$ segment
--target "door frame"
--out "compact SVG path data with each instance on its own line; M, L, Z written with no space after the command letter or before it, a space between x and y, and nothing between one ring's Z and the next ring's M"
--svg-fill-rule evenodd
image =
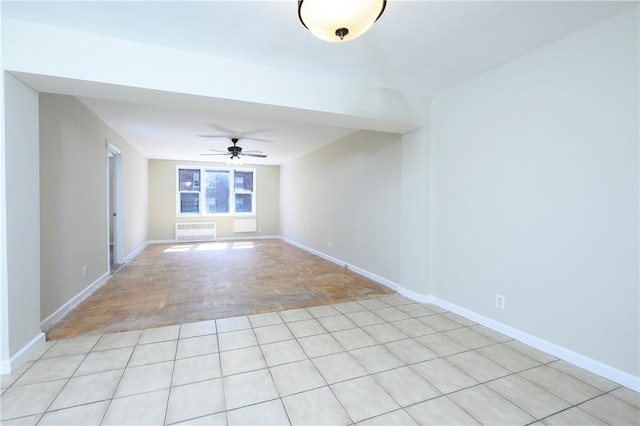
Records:
M107 224L106 242L107 248L107 266L109 271L111 269L110 248L110 242L112 219L113 214L115 214L115 220L113 220L113 238L114 248L113 253L114 259L113 263L118 264L124 263L124 240L123 217L123 173L122 160L123 150L106 140L106 172ZM111 183L111 176L112 172L114 176L114 184ZM114 159L112 169L110 158ZM111 200L113 197L113 207Z

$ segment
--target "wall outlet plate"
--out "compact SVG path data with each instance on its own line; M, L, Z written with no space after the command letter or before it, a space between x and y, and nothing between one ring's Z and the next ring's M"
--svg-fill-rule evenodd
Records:
M496 307L500 308L501 309L505 309L505 298L503 295L497 294L496 295Z

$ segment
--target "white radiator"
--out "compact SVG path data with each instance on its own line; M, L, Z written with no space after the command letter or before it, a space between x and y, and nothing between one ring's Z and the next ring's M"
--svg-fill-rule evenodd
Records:
M216 222L176 222L175 227L175 238L176 242L188 242L211 241L216 240Z

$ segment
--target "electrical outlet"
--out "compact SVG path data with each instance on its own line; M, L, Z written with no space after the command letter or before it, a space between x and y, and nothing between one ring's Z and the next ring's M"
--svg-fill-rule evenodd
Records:
M332 247L332 242L328 242L327 244L329 249L333 248Z
M497 294L496 295L496 307L500 308L501 309L505 309L505 298L503 295Z
M87 277L88 270L87 266L84 266L83 269L83 277Z

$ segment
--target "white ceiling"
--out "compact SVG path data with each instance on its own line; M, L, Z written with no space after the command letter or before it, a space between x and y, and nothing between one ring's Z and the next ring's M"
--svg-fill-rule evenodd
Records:
M3 1L2 14L6 17L43 23L124 39L157 44L272 67L403 91L427 96L472 78L548 43L633 5L634 2L522 1L500 2L478 1L411 1L389 0L384 14L369 32L358 39L342 44L327 43L314 38L298 21L296 0L233 1L79 1L61 2ZM201 100L182 102L180 107L155 104L143 94L130 96L131 103L105 99L85 87L78 95L86 105L149 158L202 159L196 155L211 148L224 149L228 143L223 139L199 138L198 134L232 134L273 141L269 143L249 140L240 143L246 149L258 149L269 154L269 158L254 163L281 164L336 140L359 129L342 123L338 126L312 124L294 119L270 118L269 114L244 114L242 109L233 108L234 113L220 113L223 109L203 108ZM33 78L31 84L39 90L47 90L46 78Z

